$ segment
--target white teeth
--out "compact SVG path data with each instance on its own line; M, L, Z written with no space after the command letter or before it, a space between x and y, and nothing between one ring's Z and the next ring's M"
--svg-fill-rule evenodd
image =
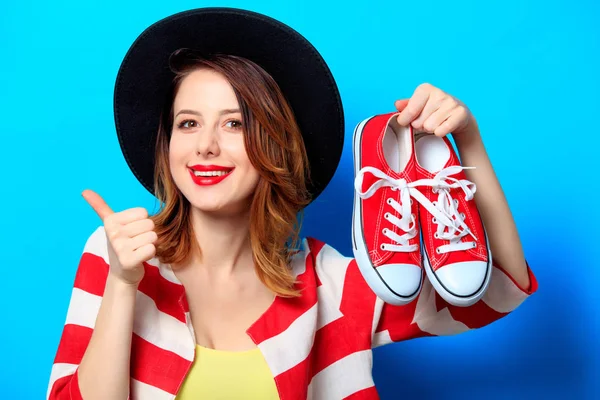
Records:
M212 176L221 176L225 175L229 173L229 171L194 171L194 175L197 176L205 176L203 177Z

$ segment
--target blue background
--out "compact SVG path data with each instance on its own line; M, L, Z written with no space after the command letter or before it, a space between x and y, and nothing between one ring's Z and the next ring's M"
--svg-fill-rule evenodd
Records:
M307 209L303 234L320 238L350 256L350 226L352 207L352 181L351 132L356 123L370 115L393 111L393 100L410 96L417 85L427 81L464 100L478 119L487 149L512 207L529 261L540 282L540 290L511 315L487 327L452 337L420 339L375 349L374 378L383 399L414 398L457 399L600 398L600 373L598 263L594 249L598 234L598 176L597 172L600 51L599 4L593 1L410 1L339 2L317 1L56 1L12 1L0 4L0 112L2 116L0 159L3 183L0 187L1 282L2 326L0 335L3 351L0 367L1 398L43 399L66 312L76 267L86 239L101 222L79 194L88 187L100 193L116 211L141 205L155 212L155 200L134 178L121 155L113 124L112 93L117 69L130 44L145 27L169 14L201 6L233 6L265 13L292 26L313 43L324 56L338 82L346 112L346 141L341 166L326 193Z

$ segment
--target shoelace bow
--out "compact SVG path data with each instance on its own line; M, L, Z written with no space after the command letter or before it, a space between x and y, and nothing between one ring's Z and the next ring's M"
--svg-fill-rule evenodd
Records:
M416 230L415 215L411 213L412 198L416 200L428 211L433 215L433 222L437 227L434 237L450 242L438 247L435 252L444 253L470 249L476 247L476 242L462 242L461 240L465 235L470 235L477 241L476 237L470 230L465 222L465 215L458 212L458 200L451 196L450 190L460 188L464 192L466 201L472 200L476 191L475 184L465 179L461 180L451 177L464 169L473 169L473 167L451 166L440 171L432 179L422 179L412 182L408 182L404 179L396 179L373 167L364 167L357 174L355 180L355 190L361 198L366 199L370 197L378 190L383 187L391 187L393 191L400 190L400 203L390 197L387 202L401 217L401 219L388 212L383 217L406 233L401 235L387 229L383 229L383 234L396 243L382 244L382 250L401 252L410 252L416 250L417 245L409 245L408 241L416 236ZM424 186L432 187L433 192L438 194L438 199L432 202L416 188ZM378 178L366 191L361 191L364 177L367 172Z

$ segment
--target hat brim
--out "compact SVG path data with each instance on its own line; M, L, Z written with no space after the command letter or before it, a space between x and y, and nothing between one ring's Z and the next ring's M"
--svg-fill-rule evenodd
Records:
M333 176L340 161L344 138L344 118L342 104L336 83L325 61L311 43L290 27L272 18L251 11L229 8L200 8L172 15L151 25L133 43L123 60L117 75L114 96L114 115L117 134L124 157L135 176L150 193L154 194L154 152L158 130L160 115L173 78L168 62L171 53L180 48L190 48L206 54L222 53L244 57L258 64L275 79L290 104L302 133L309 161L312 183L308 188L313 200L322 192Z

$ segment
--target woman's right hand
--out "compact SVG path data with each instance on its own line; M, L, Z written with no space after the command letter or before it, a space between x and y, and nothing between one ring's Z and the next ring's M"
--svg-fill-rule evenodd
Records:
M154 245L157 239L153 221L149 219L147 210L140 207L132 208L116 213L106 203L98 194L90 190L86 190L81 194L99 216L103 222L106 233L111 274L124 283L136 286L144 276L144 268L142 263L149 260L155 256L156 249Z

